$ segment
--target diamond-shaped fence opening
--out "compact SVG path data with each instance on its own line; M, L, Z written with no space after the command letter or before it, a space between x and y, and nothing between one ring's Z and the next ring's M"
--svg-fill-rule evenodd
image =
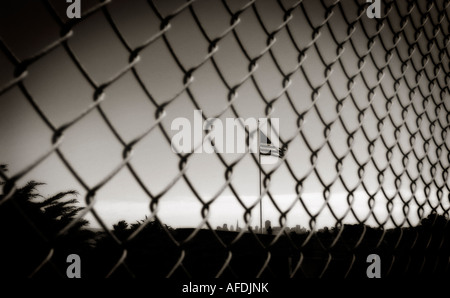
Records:
M243 1L220 0L176 1L81 1L81 18L67 18L68 2L46 0L2 3L0 11L0 145L2 274L25 276L66 276L67 255L79 254L83 263L83 276L102 277L142 276L189 277L366 277L368 255L378 254L383 263L381 276L449 275L449 251L449 80L450 2L446 0L424 1L303 0ZM262 163L263 148L260 142L256 154L250 150L259 128L248 124L252 118L278 122L277 145L265 144L265 149L277 147L271 163ZM239 134L247 140L243 151L239 149ZM369 17L379 8L380 17ZM189 136L180 141L180 131Z

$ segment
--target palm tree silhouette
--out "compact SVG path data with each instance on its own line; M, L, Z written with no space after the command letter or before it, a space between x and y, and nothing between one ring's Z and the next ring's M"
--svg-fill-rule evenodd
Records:
M75 197L79 194L75 191L61 192L47 199L38 193L37 188L44 183L30 181L23 187L17 189L9 200L0 207L0 234L2 238L2 244L0 248L0 264L0 275L27 276L35 270L52 251L52 256L49 263L53 266L53 270L46 268L42 270L43 274L61 274L65 270L58 270L58 265L66 266L65 259L69 253L80 253L92 247L95 233L87 227L89 222L82 218L77 220L75 224L63 235L57 235L61 230L76 219L78 214L83 208L77 205L78 201ZM0 195L1 202L5 195Z

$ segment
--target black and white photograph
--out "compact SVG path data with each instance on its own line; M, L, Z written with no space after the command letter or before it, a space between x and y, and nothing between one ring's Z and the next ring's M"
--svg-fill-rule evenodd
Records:
M50 280L82 279L145 280L148 287L170 286L172 295L190 296L277 295L280 280L304 284L311 280L344 280L450 278L450 128L450 0L0 0L0 276L5 279ZM294 294L302 291L290 286Z

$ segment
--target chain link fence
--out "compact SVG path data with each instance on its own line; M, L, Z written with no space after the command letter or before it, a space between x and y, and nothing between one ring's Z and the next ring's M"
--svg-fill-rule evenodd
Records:
M379 254L382 264L382 276L449 275L449 112L450 108L449 79L450 1L382 1L380 18L368 18L369 1L316 1L134 1L82 1L82 18L67 19L66 10L69 4L48 0L11 4L10 15L4 12L0 43L2 68L0 84L1 146L0 162L9 165L0 169L3 191L0 203L1 212L18 212L18 222L25 222L36 242L23 243L20 252L29 255L31 243L43 246L32 261L23 274L33 277L57 272L65 276L64 257L72 248L65 236L88 216L101 227L87 248L78 248L86 275L99 276L232 277L366 277L367 255ZM191 117L193 110L202 110L202 118L280 118L280 143L287 151L272 167L260 165L257 154L173 153L171 121L177 117ZM43 172L48 185L63 183L63 176L72 182L59 186L65 191L79 185L83 206L74 219L48 234L18 202L25 192L23 184ZM145 219L135 225L116 224L113 229L102 214L101 207L118 202L105 200L112 192L138 188L146 203ZM172 214L183 219L179 209L186 209L185 218L196 217L192 228L174 228L164 220ZM231 216L213 209L225 199L234 203ZM9 254L17 252L9 232L3 232L2 242ZM232 231L215 228L226 219L240 226ZM181 199L172 199L183 184L183 196L191 198L193 208ZM206 135L194 147L211 141ZM263 182L258 195L258 174ZM19 17L23 9L28 23ZM46 166L50 159L57 167ZM15 263L10 268L22 268Z

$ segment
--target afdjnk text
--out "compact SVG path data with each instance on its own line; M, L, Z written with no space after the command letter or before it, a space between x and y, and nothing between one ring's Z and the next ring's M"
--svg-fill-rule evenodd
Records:
M227 283L226 286L218 286L215 284L199 284L191 282L182 285L182 293L208 293L209 295L213 295L218 292L227 293L244 293L248 294L263 293L268 293L269 291L267 282L257 282L245 283L241 282L231 283Z

